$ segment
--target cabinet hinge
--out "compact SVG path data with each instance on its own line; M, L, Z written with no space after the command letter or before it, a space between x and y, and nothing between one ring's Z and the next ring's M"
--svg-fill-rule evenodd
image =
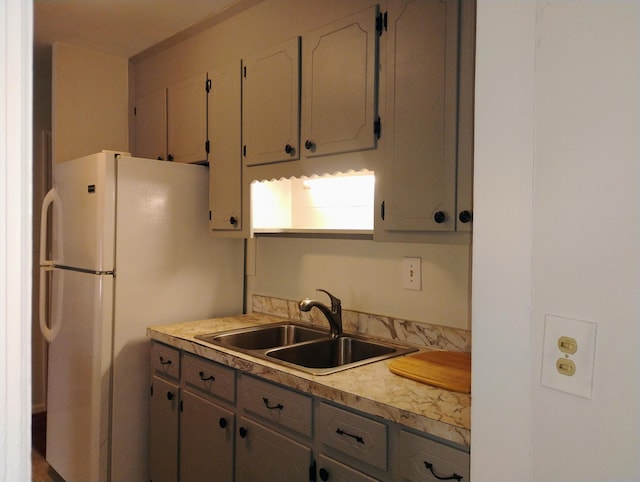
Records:
M385 216L385 201L382 201L381 205L381 209L380 214L381 214L381 218L384 222Z
M246 145L243 145L243 156L246 157L247 150Z
M150 387L150 396L153 396L153 384L151 384Z
M208 139L205 143L205 151L208 155L210 151L210 142Z
M213 211L209 210L209 221L213 220L212 219L212 212Z
M379 37L382 35L384 31L387 31L387 12L380 12L376 18L376 31Z
M211 89L212 85L211 79L207 79L206 82L205 89L207 93L209 93Z
M316 462L314 459L311 464L309 468L309 481L311 482L315 482L316 480Z
M136 116L137 114L137 109L135 106L133 110L133 115Z
M247 76L247 71L246 66L243 66L243 77L246 78Z
M381 136L381 118L378 116L376 120L374 122L374 134L378 140Z
M183 402L181 399L180 404L180 412L183 412Z

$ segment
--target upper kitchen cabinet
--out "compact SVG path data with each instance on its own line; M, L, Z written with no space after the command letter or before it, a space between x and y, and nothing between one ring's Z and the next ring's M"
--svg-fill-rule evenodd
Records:
M469 0L397 0L390 2L388 12L387 91L386 153L382 172L376 172L379 207L376 234L381 238L390 233L443 232L470 230L471 216L472 117L473 23L474 4Z
M245 165L252 166L299 159L300 67L300 39L298 37L254 55L246 57L243 62L243 152Z
M208 117L208 138L210 142L210 181L209 198L210 213L209 229L217 233L241 233L243 228L242 215L241 182L241 67L239 62L228 67L210 73L211 88L209 94Z
M137 99L135 109L135 156L189 163L208 162L207 123L207 101L208 85L207 74L203 73L187 79L151 94Z
M377 90L376 79L378 59L378 30L383 28L382 18L378 18L378 8L374 6L315 30L303 37L302 132L304 155L310 157L363 150L375 148L379 130L377 111Z
M167 145L167 106L166 89L161 90L137 99L135 109L135 145L134 152L136 156L146 158L162 160L166 159Z

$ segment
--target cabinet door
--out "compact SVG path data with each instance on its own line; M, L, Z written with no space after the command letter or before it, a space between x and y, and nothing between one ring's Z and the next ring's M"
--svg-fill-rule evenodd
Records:
M245 164L249 166L295 160L299 158L299 102L300 78L300 38L296 38L243 60L243 145Z
M404 231L453 231L456 226L457 89L458 29L458 0L411 0L395 2L390 6L388 13L388 117L385 127L390 137L383 173L384 229Z
M179 387L171 382L154 376L152 380L152 389L150 407L149 452L149 477L152 482L178 481L178 447Z
M319 455L317 463L317 473L318 479L324 482L375 482L375 479L353 468L343 464L324 455Z
M377 119L376 105L377 91L376 79L378 56L378 35L376 29L377 7L372 7L318 29L303 37L302 139L306 157L376 148L376 136L373 125Z
M236 478L237 482L260 481L298 482L310 479L311 449L287 437L245 418L240 418L238 426L236 441Z
M192 394L188 391L183 391L180 433L180 480L187 482L201 481L206 482L213 480L222 482L233 480L234 416L231 412Z
M166 159L167 143L167 108L166 89L162 90L137 99L135 109L135 150L134 155L138 157L163 160Z
M242 229L241 201L241 97L240 90L241 86L240 67L239 63L227 68L210 73L211 86L208 105L208 127L210 146L210 187L209 191L210 221L209 226L211 230L238 231Z
M207 137L207 74L201 74L173 85L167 89L168 107L167 117L168 129L168 138L167 143L168 159L177 162L193 163L207 161L207 151L206 147Z

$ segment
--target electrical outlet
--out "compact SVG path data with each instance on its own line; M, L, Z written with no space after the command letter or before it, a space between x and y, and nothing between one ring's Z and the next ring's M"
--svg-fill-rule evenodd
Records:
M405 257L403 260L403 288L409 290L421 290L421 258L417 257Z
M584 398L591 399L592 395L597 326L595 323L547 314L545 318L541 385L576 395Z

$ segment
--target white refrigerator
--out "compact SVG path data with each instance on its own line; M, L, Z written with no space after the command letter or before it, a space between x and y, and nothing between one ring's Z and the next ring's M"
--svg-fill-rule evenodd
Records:
M46 458L55 471L67 481L148 481L149 342L146 336L146 326L242 313L243 304L244 246L242 240L212 238L208 229L208 171L207 167L129 157L107 151L53 166L53 187L43 201L40 273L40 325L48 344L47 435Z

